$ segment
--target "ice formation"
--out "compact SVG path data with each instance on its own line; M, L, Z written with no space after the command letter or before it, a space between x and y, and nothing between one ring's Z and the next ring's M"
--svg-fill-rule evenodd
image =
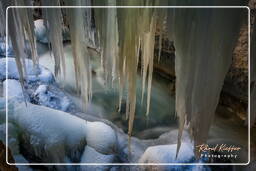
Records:
M35 34L37 41L41 42L42 43L48 43L48 39L46 26L44 25L44 21L43 19L39 19L34 21L35 29Z
M107 9L95 9L95 18L96 28L99 35L100 45L102 52L102 64L105 75L105 80L107 84L117 81L119 84L119 90L120 96L119 101L119 110L123 97L126 97L126 115L129 120L128 134L131 136L132 132L134 116L135 115L136 99L137 72L139 61L142 67L143 83L142 97L144 97L144 91L147 81L147 115L149 111L151 87L153 68L154 47L156 26L157 18L160 10L150 8L144 9L123 9L109 8ZM146 1L121 1L109 0L103 4L99 1L94 1L94 5L127 5L125 6L134 5L156 5L160 2ZM141 55L141 61L140 58L140 53ZM127 92L127 94L123 93Z
M24 62L24 68L26 68L26 72L27 74L25 78L26 81L28 82L32 82L39 81L43 83L50 83L54 81L54 77L50 71L44 67L39 65L36 69L35 67L34 69L32 60L28 59L25 59ZM5 80L6 78L6 59L7 61L8 66L7 77L9 79L15 79L19 80L20 78L20 74L18 70L17 64L15 58L10 58L10 56L7 60L7 58L1 58L0 61L0 80Z
M21 85L19 81L14 79L8 79L3 82L3 89L8 91L8 99L16 98L16 99L20 101L24 101L24 98L27 102L29 100L29 96L28 98L27 94L23 93ZM6 91L4 91L4 97L7 97ZM7 86L7 81L8 83L8 89Z
M176 94L176 109L179 119L179 127L180 131L178 140L180 145L180 139L185 124L189 125L195 145L204 143L207 139L209 129L219 100L219 96L222 88L225 76L230 66L232 58L232 52L238 37L240 23L240 19L243 9L176 9L174 10L169 10L168 13L169 38L174 41L175 51Z
M126 97L126 114L129 119L129 126L128 135L132 136L133 121L135 117L136 97L137 69L140 64L143 78L142 85L142 99L146 88L147 91L147 114L149 110L151 86L152 79L156 23L164 24L165 15L167 15L167 27L170 40L173 40L176 48L175 68L176 74L176 108L180 123L180 128L179 141L185 123L189 124L196 144L204 142L207 138L208 131L217 105L224 78L228 70L231 60L232 48L238 34L241 9L168 9L168 10L152 8L94 9L95 14L93 20L91 9L87 8L71 8L64 11L70 30L71 44L72 46L77 86L86 106L92 97L90 57L88 51L88 47L92 44L96 44L93 38L93 31L91 23L95 20L95 23L102 56L102 63L104 70L106 83L111 82L116 79L119 84L120 98L120 105L123 97ZM24 52L24 40L28 39L32 48L32 59L37 63L37 57L35 47L31 11L27 9L10 9L9 14L9 32L16 58L17 67L20 74L20 79L22 84L26 74L24 63L26 55ZM45 22L48 26L52 46L55 59L56 73L61 66L63 59L62 37L60 33L61 17L60 10L44 10ZM108 0L102 5L160 5L160 1L148 1L144 0L138 1L124 1ZM66 0L64 5L91 5L91 1L73 0ZM162 1L163 5L176 5L181 2L175 1L170 2ZM21 5L31 1L20 1L14 0L15 4ZM213 1L211 5L221 5L220 1ZM59 3L57 2L45 1L46 4ZM203 0L198 0L194 3L203 3ZM236 0L232 3L236 4L242 0ZM93 1L94 5L103 2ZM3 13L3 9L1 9L0 18ZM161 33L159 39L161 42Z
M148 147L144 153L139 160L140 163L191 163L195 162L194 153L193 154L192 144L182 143L181 146L180 152L177 158L175 158L176 151L177 147L177 144L167 145L161 145ZM167 170L173 170L178 171L187 170L208 171L212 170L209 167L205 166L201 167L195 166L188 166L160 165L149 165L147 166L141 166L142 170L158 170L162 171Z
M61 73L65 75L65 58L63 50L63 46L62 41L63 43L62 32L62 16L61 9L59 8L53 9L55 8L44 8L43 11L43 16L45 19L45 25L47 26L48 40L49 40L51 49L52 49L55 63L55 75L59 75ZM49 0L44 0L43 2L42 0L42 5L47 6L59 6L60 4L58 0L53 0L55 1Z
M69 107L71 106L71 102L69 98L63 93L58 93L52 90L51 90L49 86L45 84L40 84L35 91L32 96L33 97L33 101L37 102L35 103L44 106L46 106L55 109L63 111L68 111Z
M89 27L87 24L86 20L84 18L88 12L89 8L71 8L66 10L66 13L68 22L70 29L71 44L73 53L74 62L76 78L76 84L77 86L80 90L81 97L83 98L85 104L84 107L86 107L92 96L91 77L91 70L90 57L88 53L88 47L87 47L89 43L88 37L88 31ZM84 1L80 0L76 1L72 0L73 1L65 0L66 4L69 5L77 6L78 5L82 6L86 6L89 1ZM87 19L90 21L91 17Z
M113 163L115 155L104 155L98 152L92 148L87 146L84 151L81 158L81 163ZM94 165L92 166L88 165L86 166L80 166L80 171L98 170L105 171L109 170L110 166L100 165L96 166Z
M14 102L9 104L8 124L13 124L19 127L19 132L22 133L23 143L24 146L29 145L32 154L40 158L44 162L64 162L66 156L74 161L71 162L77 162L80 158L83 150L86 145L92 148L97 152L108 155L114 153L116 146L116 134L111 127L101 122L89 122L67 113L45 107L27 103L27 107L24 103ZM3 107L1 112L1 116L5 114L5 108ZM1 104L5 102L1 102Z

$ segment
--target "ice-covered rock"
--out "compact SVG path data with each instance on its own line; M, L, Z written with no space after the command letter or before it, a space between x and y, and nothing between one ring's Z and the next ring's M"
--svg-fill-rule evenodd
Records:
M87 144L94 148L97 151L104 154L110 154L115 152L116 148L116 144L117 138L115 133L113 129L109 126L102 122L87 122L86 131L86 136ZM98 143L95 143L96 142Z
M178 155L177 159L174 157L176 156L177 144L168 145L164 145L154 146L147 148L147 149L142 156L139 161L143 163L164 163L187 162L193 161L194 155L193 148L192 144L183 143L181 146L180 152Z
M54 77L52 73L46 68L44 67L39 65L38 67L34 66L32 60L28 59L25 60L26 70L26 74L27 74L25 78L27 82L31 82L40 81L45 83L49 83L54 81ZM5 59L7 58L1 58L0 61L0 80L5 80L6 78L6 61L7 59L8 66L7 77L10 79L19 79L19 73L16 64L15 58L11 58Z
M6 42L4 37L1 37L0 40L0 58L5 57L6 57ZM12 46L12 45L10 42L7 50L7 54L9 57L13 57L14 56L14 52Z
M0 58L6 57L6 38L4 37L0 37ZM11 41L8 41L8 45L9 44L7 48L7 56L10 57L14 57L15 55L15 53L14 53ZM28 41L25 41L25 49L26 55L27 53L29 57L31 54L31 50L29 49L31 49Z
M44 24L44 20L43 19L39 19L34 21L35 29L35 35L37 40L42 43L48 43L47 29ZM69 29L67 27L63 26L62 31L63 41L70 40L70 38Z
M94 149L98 152L104 154L113 153L116 143L116 135L113 129L109 126L101 122L89 122L67 113L49 108L28 103L27 106L23 103L16 102L13 106L13 110L9 110L9 122L13 123L19 127L19 132L21 132L22 142L22 147L31 149L29 151L30 155L40 159L43 162L65 162L66 158L68 158L73 162L78 162L86 144Z
M38 41L44 43L48 43L47 32L47 30L44 24L44 20L43 19L39 19L34 21L35 29L35 35Z
M39 85L32 96L33 96L33 102L34 100L37 104L49 107L55 109L61 110L63 111L67 111L71 104L71 102L68 97L63 94L65 93L54 91L55 90L50 90L48 85L42 84L43 85Z
M174 157L176 156L177 144L167 145L161 145L149 147L147 149L144 153L139 160L139 163L156 163L154 164L161 163L193 163L195 160L193 149L193 145L191 144L186 143L182 143L181 146L177 159ZM155 170L164 171L168 170L173 171L193 170L202 171L208 171L209 167L202 167L186 165L187 166L169 165L147 165L141 167L142 170Z
M105 155L100 153L96 151L92 148L88 146L86 146L81 158L81 162L80 163L113 163L115 156L113 155ZM93 165L81 165L80 167L80 171L86 171L97 170L102 171L109 170L110 166L102 165L95 166Z
M3 82L3 88L4 92L3 90L4 97L7 97L6 90L8 91L8 99L12 99L14 98L20 101L24 101L24 99L27 101L29 101L29 97L26 93L26 92L23 93L21 85L19 81L14 79L8 79ZM8 83L8 88L7 85L7 81Z

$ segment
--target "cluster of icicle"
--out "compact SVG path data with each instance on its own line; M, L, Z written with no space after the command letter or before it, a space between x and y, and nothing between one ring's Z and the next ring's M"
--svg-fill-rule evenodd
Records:
M21 9L23 8L16 9L10 8L8 12L8 27L7 34L11 35L10 38L11 43L12 41L12 45L16 58L15 57L17 66L20 76L20 81L22 85L23 88L24 86L24 76L26 76L25 63L25 58L27 58L28 57L24 50L25 50L25 39L26 41L27 39L30 44L31 50L31 56L33 61L35 65L35 69L37 69L36 65L38 64L38 61L36 45L36 41L34 33L33 11L33 9ZM22 0L20 1L1 1L1 11L0 13L1 21L4 20L3 24L7 22L1 17L5 17L5 11L6 7L10 5L21 6L31 6L31 2L26 0ZM2 27L1 31L6 31ZM0 34L5 35L5 32ZM5 24L2 25L5 26Z
M177 9L168 11L168 28L169 38L174 41L176 51L175 52L176 94L176 109L179 119L179 130L178 145L181 143L180 141L185 124L189 125L191 135L195 145L202 144L206 142L211 123L213 120L214 114L219 101L219 97L224 81L225 76L230 66L232 59L232 54L234 46L237 40L240 28L241 14L244 11L246 15L247 9L236 9L216 8L214 9ZM213 1L213 5L216 4L217 1ZM178 146L178 151L180 147Z
M215 112L223 82L231 62L233 44L235 44L239 28L239 15L242 9L180 9L146 8L96 8L92 10L91 8L67 8L62 10L58 9L43 9L43 15L48 32L50 43L55 59L55 69L57 75L60 72L65 72L61 30L62 20L62 14L65 14L70 31L77 84L86 105L90 100L92 96L90 56L89 56L87 47L91 44L98 44L101 52L101 59L106 85L110 85L114 82L119 83L120 102L119 109L123 97L126 97L126 115L129 120L129 126L128 135L131 136L132 132L133 122L135 117L137 69L140 63L142 76L142 102L144 95L144 91L147 91L147 113L148 115L150 104L150 96L152 80L155 38L156 27L163 28L166 21L170 40L174 40L176 51L175 72L176 70L176 110L179 117L180 126L179 137L179 143L185 123L189 124L192 132L192 136L196 145L206 141L211 122ZM34 63L37 63L36 49L33 32L33 21L31 9L11 9L9 12L9 33L13 45L20 74L23 75L23 68L25 68L22 62L26 55L24 53L24 40L28 39L32 47ZM179 1L166 2L168 1L128 0L123 1L111 0L104 1L98 0L94 0L92 5L90 0L65 0L63 4L71 6L101 5L108 6L128 6L179 5ZM59 1L44 0L42 5L60 5ZM28 5L29 0L14 0L15 5ZM93 20L95 22L96 32L98 36L98 43L92 38L95 31L92 25ZM196 0L195 3L203 3L203 0ZM222 5L214 3L218 1L212 1L213 5ZM159 46L161 47L161 33ZM0 20L3 13L0 12ZM127 95L123 94L127 91Z
M107 85L112 85L114 81L119 83L119 109L120 109L125 90L127 87L126 104L126 117L129 121L128 135L131 136L132 132L134 117L135 119L136 95L136 90L137 72L139 63L141 67L142 79L142 104L143 101L145 89L147 89L147 105L146 116L149 112L153 69L154 51L156 27L157 25L161 27L164 23L164 19L165 10L154 8L109 8L101 9L98 8L94 9L95 15L95 23L99 36L101 53L105 80ZM94 1L94 5L115 6L129 6L133 5L140 6L148 6L159 5L159 1L123 1L109 0L102 4L102 1Z

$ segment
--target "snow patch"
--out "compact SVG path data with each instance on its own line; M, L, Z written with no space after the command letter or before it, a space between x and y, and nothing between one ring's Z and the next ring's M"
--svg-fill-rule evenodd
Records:
M22 88L20 82L17 80L12 79L8 79L3 82L4 97L7 97L6 90L8 91L8 99L12 99L15 98L20 101L24 101L24 97L26 100L27 101L29 101L29 98L27 94L22 95L24 94L23 93ZM7 81L8 83L8 90L7 87Z
M33 62L29 59L25 59L26 73L27 74L25 78L27 82L31 82L40 81L46 83L50 83L54 81L54 77L52 73L47 69L44 67L39 65L38 67L34 66ZM15 58L11 58L5 59L7 58L1 58L0 61L0 80L5 80L6 78L6 61L7 59L8 66L7 77L10 79L19 79L19 73L16 64Z
M63 111L67 111L69 108L71 104L71 102L68 97L63 94L65 93L59 93L49 89L47 85L41 84L43 85L39 85L32 96L33 96L33 100L37 102L38 104L49 107L55 109L61 110Z
M79 163L113 163L115 156L113 155L105 155L98 152L94 149L88 146L86 146L81 158L81 162ZM101 165L97 166L93 166L87 165L89 166L80 166L80 171L100 170L102 171L109 170L110 166Z
M35 29L35 34L37 41L38 41L42 43L48 43L47 29L44 24L44 20L43 19L39 19L34 21ZM71 40L70 39L69 29L67 27L63 26L62 31L63 41Z

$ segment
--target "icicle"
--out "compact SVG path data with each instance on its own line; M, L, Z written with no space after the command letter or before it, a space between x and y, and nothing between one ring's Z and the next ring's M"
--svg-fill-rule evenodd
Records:
M157 10L158 14L158 18L157 25L159 30L159 34L158 49L158 62L160 62L161 53L162 47L162 42L163 32L166 28L165 29L166 15L167 9L162 9L164 10Z
M2 3L2 1L0 1L0 24L1 22L0 29L0 34L1 38L3 36L5 36L5 30L6 26L5 23L6 25L5 16L5 9Z
M151 85L152 80L153 66L154 50L157 10L152 8L130 9L118 9L115 8L111 9L95 9L95 20L97 32L99 33L100 43L102 54L101 58L106 82L114 81L115 77L118 78L119 84L119 112L120 110L123 97L123 93L127 87L126 104L126 117L129 118L129 123L128 134L131 136L135 112L136 100L136 90L137 70L139 61L140 49L142 53L141 61L143 80L143 89L142 94L144 94L144 90L146 86L146 80L147 82L147 114L149 113ZM139 1L127 0L129 1L117 1L118 5L153 5L159 1L154 2L145 0ZM95 0L93 5L116 5L116 0L102 1Z
M23 29L24 29L27 37L25 38L28 38L30 45L32 54L31 52L31 55L32 59L35 65L36 68L38 64L37 48L36 47L36 39L34 33L34 29L33 14L32 9L29 9L21 8L16 10L20 11L19 12L19 15ZM32 1L28 0L15 0L15 5L20 6L30 6L32 5Z
M63 45L62 40L63 42L62 33L62 22L61 24L62 18L61 9L57 8L44 8L43 11L43 15L46 22L47 22L46 25L48 29L48 40L50 41L51 45L51 49L52 49L55 61L55 75L58 75L62 72L65 77L65 58L63 50ZM59 6L60 4L58 0L53 0L55 1L49 0L45 0L41 3L45 6Z
M142 55L141 59L143 60L143 80L142 87L142 101L143 103L144 92L145 86L145 82L147 78L148 80L147 86L148 84L147 93L147 107L146 114L147 116L149 112L150 102L151 91L152 77L153 71L154 53L155 36L156 24L156 16L153 15L151 18L152 18L150 25L150 29L149 32L145 33L144 34L142 42L143 42L142 47Z
M113 81L116 77L116 75L118 75L116 68L117 68L118 60L118 36L117 15L117 9L115 8L110 8L104 9L100 8L102 9L95 9L96 27L100 35L101 46L102 50L102 65L106 84L108 85L113 82ZM105 5L108 5L115 6L116 4L115 0L108 0Z
M239 29L241 9L177 9L168 11L168 21L171 28L169 30L174 41L176 52L175 64L176 80L176 110L179 117L180 128L179 129L178 146L177 153L179 150L182 133L185 123L189 124L191 130L195 145L204 143L207 139L208 132L217 106L224 79L231 63L233 46L238 35Z
M24 63L26 55L24 51L25 47L25 42L24 44L25 39L25 35L24 34L22 25L18 9L13 9L12 7L9 11L8 22L8 35L9 35L12 42L12 46L14 50L16 63L18 71L20 76L19 75L20 82L22 86L22 90L24 91L24 74L25 74L24 70L25 66Z
M77 85L80 88L81 92L81 96L83 99L86 107L88 103L91 99L92 93L91 88L91 73L90 56L89 56L87 47L89 43L87 38L88 36L86 31L85 28L88 27L85 22L84 17L86 10L90 10L91 9L79 8L72 8L67 10L67 17L70 29L71 42L73 54L75 70L76 75ZM80 6L85 5L82 0L65 0L66 4L69 5Z

